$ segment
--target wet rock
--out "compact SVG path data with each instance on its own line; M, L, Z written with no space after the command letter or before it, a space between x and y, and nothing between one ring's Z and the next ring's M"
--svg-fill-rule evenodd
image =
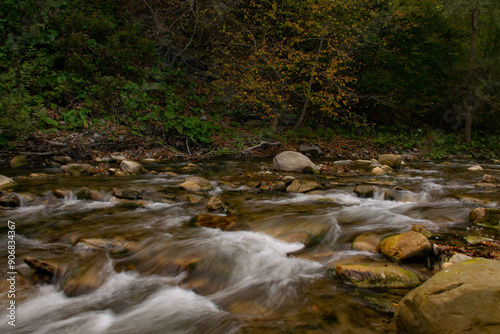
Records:
M8 193L7 193L0 197L0 206L5 207L20 207L22 203L22 199L20 195L16 193L12 192Z
M34 276L36 283L41 282L46 283L50 282L54 278L62 273L62 271L57 265L49 263L48 262L31 257L25 257L23 260L29 267L35 271L37 275Z
M110 156L111 160L118 161L116 162L120 163L124 161L128 159L124 156L118 153L115 153Z
M432 232L428 231L424 226L419 224L415 224L414 226L413 224L411 231L413 231L419 233L428 238L432 237L434 236Z
M137 200L139 197L140 199L140 192L136 190L122 189L117 188L113 188L113 196L117 197L116 198L122 199Z
M355 160L356 164L361 165L370 165L372 162L369 160L356 160L356 162Z
M291 176L286 176L284 177L283 178L283 182L284 182L288 185L290 185L295 179L295 177Z
M466 261L471 259L473 258L464 254L454 254L449 260L448 262L452 264L454 264Z
M2 175L0 175L0 189L2 189L6 188L15 184L15 182L11 179Z
M379 251L379 246L381 239L381 237L375 234L371 233L365 233L358 236L353 240L352 247L353 250L361 251L365 251L374 253L378 253Z
M400 167L402 156L398 154L385 154L379 156L378 161L382 166L385 165L396 169Z
M377 167L373 168L370 174L376 176L381 176L386 174L386 171L380 167Z
M499 181L498 179L491 175L487 174L486 173L483 177L483 182L490 183L498 183Z
M306 232L290 232L286 233L278 234L277 238L281 240L285 241L289 243L294 243L296 242L301 243L307 246L311 243L311 236Z
M395 313L395 318L398 331L411 334L424 332L430 334L453 333L500 333L500 279L500 265L499 261L477 258L456 264L439 272L423 284L406 295L399 303Z
M298 152L290 151L285 151L274 157L273 162L273 167L275 170L286 171L304 172L305 170L308 172L313 171L317 172L318 170L316 166L309 158L302 154Z
M103 197L100 193L95 190L92 190L86 187L82 187L76 194L76 198L80 200L82 200L103 201Z
M358 197L363 198L373 198L376 193L377 193L378 189L377 187L368 185L359 185L355 187L353 191Z
M67 165L61 166L61 169L66 172L67 172L72 175L89 174L93 171L93 167L91 165L85 164L69 164Z
M391 167L387 165L383 165L383 166L379 168L383 169L386 173L389 173L393 171L393 167L392 169Z
M320 186L317 182L313 181L303 181L296 179L286 188L287 193L288 192L293 193L303 193L320 187Z
M272 183L271 187L273 191L286 191L287 185L284 181L278 181L273 183Z
M474 186L480 188L496 188L496 185L494 183L478 182L479 183L475 183Z
M202 227L213 228L219 228L222 230L228 230L234 226L236 222L236 220L234 217L222 216L210 214L202 214L193 218L191 222L196 226Z
M479 245L485 242L488 242L493 241L492 239L484 237L476 236L466 236L464 238L467 243L473 245Z
M384 238L380 244L380 251L382 253L393 261L398 262L411 261L425 258L432 250L432 246L426 237L419 233L411 231L400 234L391 236Z
M300 145L298 149L299 152L303 154L318 155L319 155L322 153L320 148L316 146L312 145Z
M190 182L196 184L201 187L202 190L211 190L212 186L212 185L209 181L204 178L196 176L190 176L192 177L187 177L185 180L185 182Z
M220 198L216 197L211 197L207 204L207 209L213 211L224 211L225 209L225 207L223 203Z
M96 250L108 252L113 254L117 254L126 252L133 247L133 244L134 243L120 240L104 239L90 238L80 239L75 245L75 247L80 247L86 249L92 250Z
M10 162L10 166L13 168L17 168L30 165L31 164L27 161L26 156L22 155L17 155L19 156L15 156Z
M65 191L58 189L57 189L53 191L53 195L57 198L61 199L70 198L72 194L71 191Z
M473 171L481 171L484 169L479 165L474 165L476 166L469 167L468 170Z
M184 171L201 171L202 169L201 167L197 165L192 163L189 163L181 169Z
M376 159L372 159L371 162L370 166L373 167L382 167L382 163L381 165Z
M74 162L73 159L68 156L53 156L51 159L55 162L61 164L70 164Z
M120 163L120 167L122 171L131 174L140 174L145 173L145 169L144 168L140 163L134 161L126 160L125 160Z
M31 173L28 178L28 179L35 180L39 180L48 179L50 176L48 174L42 173Z
M187 195L186 194L183 198L183 201L186 202L190 203L195 204L201 203L203 201L203 197L197 195L191 194Z
M500 227L500 209L486 208L476 208L470 212L469 216L469 220L471 223L495 227Z
M62 291L69 297L74 297L90 293L96 290L106 282L110 275L111 270L107 268L107 259L104 258L89 265L82 265L75 268L70 271L61 279L60 286Z
M420 278L413 272L400 266L394 264L374 263L369 263L365 264L337 265L335 269L336 272L342 280L361 288L408 288L415 287L421 284Z

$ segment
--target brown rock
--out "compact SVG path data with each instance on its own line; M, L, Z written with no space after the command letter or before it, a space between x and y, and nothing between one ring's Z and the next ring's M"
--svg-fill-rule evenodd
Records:
M419 286L421 282L419 278L416 274L409 270L394 264L372 263L365 264L337 265L335 270L341 279L354 285L361 288L389 287L390 288L407 288Z
M425 236L416 232L411 231L387 237L380 242L380 251L393 261L398 262L417 260L424 258L432 251L432 246Z
M213 211L219 211L219 210L223 211L225 207L223 203L220 198L216 197L211 197L207 204L207 209Z
M476 208L470 212L469 217L469 221L472 223L482 225L492 226L496 227L500 226L500 209L486 208Z
M297 179L295 179L286 189L287 192L296 193L303 193L317 188L321 186L316 182L314 181L301 181Z
M210 214L202 214L193 218L192 222L197 226L211 228L219 228L222 230L228 230L235 225L236 221L234 217L222 216Z

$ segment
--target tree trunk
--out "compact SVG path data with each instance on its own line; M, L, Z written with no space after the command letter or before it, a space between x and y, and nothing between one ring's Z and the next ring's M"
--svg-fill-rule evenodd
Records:
M479 9L475 8L472 13L471 23L472 31L471 43L470 56L470 63L468 80L470 85L471 93L471 97L474 98L473 90L474 74L476 47L477 35L478 19ZM466 108L465 121L465 140L469 143L471 142L472 122L472 116L473 108Z

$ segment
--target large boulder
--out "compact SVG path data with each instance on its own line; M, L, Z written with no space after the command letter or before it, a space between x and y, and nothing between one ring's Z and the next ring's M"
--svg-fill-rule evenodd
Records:
M0 189L2 189L6 188L15 184L15 182L11 179L2 175L0 175Z
M141 174L145 172L145 170L143 166L139 163L134 161L127 160L123 160L120 164L120 167L122 171L130 174Z
M10 160L10 164L12 168L17 168L30 165L31 164L27 161L26 156L22 155L19 155Z
M395 313L396 324L399 332L411 334L416 333L438 334L445 333L500 333L500 267L500 262L481 258L477 258L455 264L439 272L422 285L408 293L399 303Z
M393 261L398 262L402 262L422 259L427 257L432 250L432 245L426 237L419 233L412 231L400 234L391 236L384 238L380 244L380 251L382 253Z
M87 164L70 164L62 166L61 165L61 169L71 174L72 175L89 174L93 171L93 167L91 165Z
M360 288L410 288L415 287L421 284L420 278L413 272L400 266L394 264L374 263L369 263L365 264L337 265L335 269L341 279Z
M496 227L500 227L500 209L486 208L476 208L470 212L469 216L469 220L471 223Z
M274 157L273 162L273 167L275 170L286 171L290 171L301 172L305 171L310 172L311 170L316 171L318 170L316 166L309 158L302 154L298 152L290 151L284 151Z
M399 168L399 167L401 163L402 157L401 155L393 154L384 154L379 156L378 161L381 165L386 165L392 168Z

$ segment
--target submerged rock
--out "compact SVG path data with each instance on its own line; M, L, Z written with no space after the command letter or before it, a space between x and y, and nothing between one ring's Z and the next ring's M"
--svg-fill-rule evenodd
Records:
M274 157L273 162L273 168L276 170L285 171L289 171L302 172L305 170L309 172L311 169L317 172L318 170L316 166L309 158L302 154L298 152L290 151L284 151Z
M380 244L380 251L382 253L393 261L398 262L417 260L425 258L432 250L432 245L424 235L411 231L400 234L391 236L384 238Z
M386 288L408 288L415 287L421 284L421 280L415 273L396 264L369 263L367 264L337 265L335 270L341 279L358 287L363 288L377 288L381 287Z
M399 168L402 160L402 156L397 154L385 154L379 156L378 161L382 166L386 165L392 168Z
M464 238L467 243L473 245L479 245L485 242L490 242L494 240L489 238L477 236L467 236Z
M490 183L498 183L499 181L498 179L491 175L487 174L486 173L483 177L483 182Z
M499 261L477 258L452 265L446 269L439 272L423 284L406 295L399 303L395 313L396 324L399 331L410 334L417 333L439 334L444 333L500 333L500 279L500 265Z
M62 166L61 165L61 169L68 173L72 175L89 174L93 171L93 167L91 165L85 164L70 164Z
M31 257L25 257L23 260L29 267L39 273L47 276L51 278L59 273L61 273L61 271L56 265L48 263L48 262Z
M236 220L234 217L222 216L210 214L200 214L192 219L192 222L195 226L211 228L219 228L222 230L228 230L234 226L236 222Z
M17 168L30 165L31 164L27 161L26 156L22 155L19 155L10 160L10 166L13 168Z
M19 194L12 192L10 192L0 197L0 206L5 207L20 207L22 203L22 198Z
M126 252L132 247L133 243L119 240L90 238L85 239L81 239L74 245L77 247L82 247L86 249L104 251L117 254Z
M486 208L476 208L470 212L469 216L469 220L471 223L495 227L500 227L500 209Z
M140 199L140 192L136 190L123 189L113 188L113 196L117 197L116 198L122 199L137 200L139 197Z
M131 174L141 174L145 172L145 170L143 166L139 163L134 161L127 160L123 160L120 165L121 170L124 172Z
M82 200L102 201L103 201L104 197L97 191L96 190L92 190L86 187L82 187L76 194L77 199Z
M111 269L107 267L108 258L103 258L89 265L89 264L80 265L66 273L59 284L64 293L69 297L75 297L81 295L90 293L96 290L106 282L110 275Z
M381 238L380 236L373 233L365 233L360 235L355 238L352 244L352 248L353 250L362 251L366 251L374 253L378 253L379 251L379 246Z
M286 188L287 193L288 192L293 193L302 193L313 190L321 186L317 182L313 181L303 181L296 179Z
M355 187L353 191L358 197L363 198L373 198L375 193L377 193L378 189L377 187L369 185L359 185Z
M211 197L207 204L207 209L213 211L224 211L225 209L225 207L223 203L220 198L216 197Z

